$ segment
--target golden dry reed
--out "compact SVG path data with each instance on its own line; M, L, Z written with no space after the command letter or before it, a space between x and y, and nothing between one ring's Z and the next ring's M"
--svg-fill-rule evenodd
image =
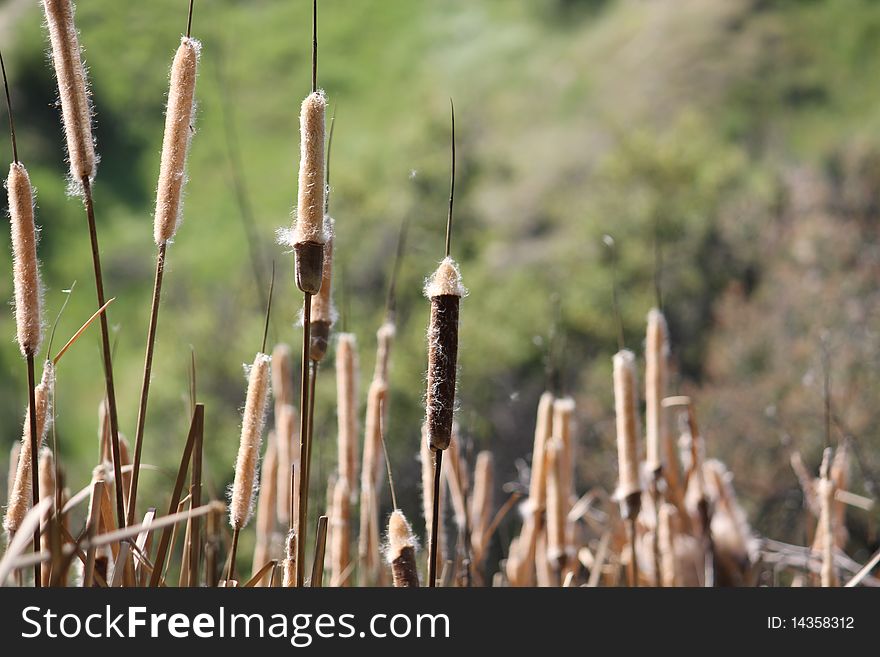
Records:
M36 355L40 345L42 329L41 286L36 249L37 243L37 235L34 219L34 196L28 173L24 166L17 162L12 162L6 184L8 195L13 256L13 273L15 297L15 314L18 343L23 356Z
M360 511L358 553L360 567L359 572L362 583L374 581L378 574L379 525L379 483L383 457L382 440L380 431L381 415L384 411L388 388L385 381L374 379L368 393L361 475L360 496Z
M318 90L306 97L302 103L300 119L301 141L297 214L292 239L293 243L308 243L325 244L327 237L324 229L325 187L325 126L326 98L323 90Z
M530 509L532 513L539 514L545 509L546 499L546 461L545 456L546 446L550 438L552 431L554 396L549 392L544 392L539 401L533 446L532 463L529 490L529 497Z
M272 375L272 392L276 407L276 413L279 406L283 404L292 404L294 400L293 378L292 365L292 354L290 346L283 343L279 343L273 348L271 365Z
M230 498L229 517L231 527L236 531L242 529L247 523L253 511L253 501L256 485L257 467L267 404L270 373L270 356L258 352L250 369L245 407L243 415L240 443L235 469L235 476Z
M377 332L377 351L375 367L373 376L374 380L381 380L387 382L391 349L396 332L396 328L394 323L390 321L386 321L380 327Z
M199 41L183 36L172 63L156 204L154 226L154 241L159 245L173 238L181 219L182 193L186 178L186 164L195 116L195 90L201 45Z
M15 441L11 447L10 452L7 483L7 505L12 496L15 483L17 469L21 447L21 442Z
M71 0L42 0L50 39L52 56L59 92L70 167L71 181L76 189L84 177L94 178L96 174L97 159L92 131L92 112L86 72L82 61L76 26L74 22L74 7Z
M30 415L32 411L29 407L24 422L22 436L14 482L10 491L3 527L10 537L18 530L32 503L32 468L30 432ZM34 394L35 402L38 448L45 436L50 415L49 410L54 371L50 361L46 362L41 382L35 387Z
M425 545L431 545L431 528L433 508L434 453L430 446L428 435L427 423L422 424L422 439L420 443L420 451L423 511L423 517L426 529L425 534ZM445 487L441 486L439 504L439 523L437 540L438 550L438 560L442 562L445 551Z
M566 546L566 519L567 511L564 499L562 476L561 472L563 465L561 444L557 439L549 440L546 450L546 467L547 473L546 480L547 516L546 531L546 554L551 567L556 571L561 570L564 561Z
M638 443L639 423L637 411L635 357L630 350L621 350L613 356L613 372L619 475L617 495L621 502L627 498L640 492Z
M424 293L431 301L431 312L428 333L428 365L426 407L429 443L433 450L445 450L450 444L455 404L455 394L457 370L458 333L460 300L466 293L457 264L451 257L446 257L426 283Z
M309 354L310 361L320 362L325 356L329 345L330 331L336 320L337 315L332 300L332 284L334 223L332 218L326 216L324 221L326 240L324 247L324 253L321 288L317 295L312 296L310 320L311 324Z
M826 448L824 452L817 489L820 508L819 524L817 532L821 538L821 550L822 562L820 576L822 587L839 587L834 562L834 543L833 508L835 492L834 484L830 476L831 448Z
M667 378L667 363L669 347L667 325L663 315L658 309L652 309L648 315L646 343L646 459L649 470L655 472L662 467L664 448L664 442L669 439L665 418L665 411L661 403L666 394Z
M350 557L351 527L350 520L351 494L350 485L345 477L339 476L335 484L332 499L330 543L331 586L335 587L350 586Z
M357 399L358 363L356 339L353 333L341 333L338 337L336 353L337 409L338 421L338 470L340 478L350 483L358 480L358 432Z
M252 567L253 572L257 572L271 557L271 547L275 525L276 514L277 472L278 465L276 441L274 435L270 435L262 462L260 477L260 488L258 496L255 524L256 534L256 541L253 558Z
M576 497L574 480L575 444L572 436L575 406L574 400L569 397L554 400L553 409L553 435L559 441L560 455L560 483L563 501L567 512Z
M399 510L394 510L389 518L388 529L388 536L387 559L391 566L393 586L398 588L419 587L419 582L415 556L416 543L410 526L403 513Z

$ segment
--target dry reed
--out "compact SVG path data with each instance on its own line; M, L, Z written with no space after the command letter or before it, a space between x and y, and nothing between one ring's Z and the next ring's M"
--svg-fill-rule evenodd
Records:
M260 488L258 496L255 524L256 532L256 541L253 558L252 566L254 573L271 558L271 546L275 529L278 464L276 441L274 435L270 435L262 462L260 477Z
M291 475L291 469L294 468L298 478L299 468L299 454L297 448L298 438L297 413L295 408L289 404L282 404L277 409L275 435L276 451L277 455L276 482L277 493L275 498L276 514L279 522L291 528L295 528L295 517L291 525L290 509L295 507L298 497L298 490L292 486Z
M348 586L350 581L349 577L350 561L351 526L350 522L351 492L348 480L341 475L337 480L333 491L330 521L330 564L331 576L330 585L334 587Z
M358 432L357 399L358 363L356 339L353 333L340 333L338 337L336 356L337 405L338 427L338 470L340 478L347 481L351 491L351 482L356 482L358 475Z
M488 544L489 537L487 533L491 522L494 505L494 459L491 452L484 450L477 455L474 470L474 484L471 502L470 516L472 520L471 534L472 550L475 557L475 565L479 565L476 561L478 555L484 555Z
M640 431L637 408L635 357L631 351L621 350L613 357L615 410L616 418L619 477L617 496L628 512L625 516L638 511L632 509L631 503L626 501L640 494L641 488L639 473L638 435Z
M361 583L374 582L378 576L379 524L379 480L381 471L382 447L381 425L383 421L382 417L386 404L388 390L387 385L383 380L373 378L368 395L361 473L359 537L358 544L359 572Z
M324 248L322 279L320 291L315 295L311 299L309 359L314 362L321 362L326 354L330 339L330 332L336 320L337 314L332 301L333 247L334 237L334 223L332 218L324 217L324 233L326 237Z
M667 382L668 334L665 318L659 310L653 308L648 315L648 321L646 345L646 456L647 466L651 472L656 472L662 467L665 442L668 438L668 431L665 420L665 411L661 403L665 396Z
M821 538L821 552L822 564L820 573L821 587L838 587L839 583L834 563L834 541L833 510L835 486L830 476L831 460L831 448L826 448L820 470L820 478L817 486L820 508L819 525L816 532Z

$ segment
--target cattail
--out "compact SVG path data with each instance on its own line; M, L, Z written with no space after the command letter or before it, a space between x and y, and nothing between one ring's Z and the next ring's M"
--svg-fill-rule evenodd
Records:
M380 327L377 332L377 353L373 376L374 380L388 381L388 376L391 347L396 333L396 328L394 323L390 321L386 321Z
M74 23L74 7L71 0L43 0L55 72L58 84L72 180L77 182L85 178L93 179L96 173L97 160L92 132L92 111L85 68L82 62L76 27Z
M300 115L301 143L297 215L291 239L296 254L296 280L298 288L308 294L317 294L322 286L324 247L327 237L324 231L325 187L325 122L326 98L323 91L319 90L312 93L304 99Z
M43 447L40 451L39 468L39 478L40 500L49 499L54 503L56 491L55 488L55 463L51 449L47 447ZM47 551L51 550L51 546L50 533L47 531L41 534L40 542L42 551ZM41 568L41 585L45 587L49 586L51 575L51 568Z
M458 334L460 300L467 292L463 286L458 266L452 258L446 257L426 283L425 294L431 301L431 311L428 335L428 367L426 405L429 443L433 450L446 450L451 439L454 410L457 369Z
M299 476L299 452L296 448L299 434L296 409L291 404L283 404L277 410L275 436L277 459L277 466L275 475L277 491L275 499L277 519L283 524L288 524L290 520L291 497L292 495L295 509L298 495L297 487L291 488L291 467L295 467L296 478Z
M378 517L379 513L378 502L378 485L382 460L381 415L384 410L387 397L387 384L380 379L374 379L369 389L361 472L360 513L358 552L362 582L370 581L376 578L378 565Z
M831 448L826 448L823 457L820 473L820 479L817 486L820 508L819 526L817 532L821 538L821 547L822 563L820 575L822 587L835 587L839 585L834 564L834 542L833 509L835 489L834 484L830 477L831 453Z
M632 498L640 493L641 488L639 478L639 460L637 438L640 429L637 412L635 358L630 350L621 350L613 357L614 375L614 388L618 454L619 476L618 497L622 504L626 504L630 512L636 512L631 507Z
M416 545L412 530L403 513L399 510L394 510L389 518L388 529L388 538L387 559L391 567L393 582L394 587L400 588L411 587L420 587L415 559L415 551Z
M32 471L30 419L31 408L29 408L25 418L22 438L14 481L9 494L7 511L3 524L4 529L10 537L17 531L32 503ZM40 384L35 387L34 394L36 413L37 436L38 450L48 428L50 397L54 374L54 370L50 361L47 361Z
M271 356L272 386L272 391L276 407L276 413L279 406L285 404L292 404L294 400L293 380L291 356L291 349L288 344L280 343L275 345Z
M288 532L285 543L285 558L282 563L283 571L283 587L296 587L296 570L297 548L297 537L295 531L292 530Z
M8 196L13 254L13 272L15 295L15 315L17 331L17 338L22 355L35 355L39 348L41 339L42 315L41 285L36 251L37 235L34 220L34 200L33 191L27 171L23 165L17 162L12 162L6 184Z
M236 464L229 511L230 524L235 531L241 530L247 523L253 511L253 498L256 485L257 466L267 403L270 372L270 358L266 354L258 353L250 370L239 449Z
M12 497L15 483L22 442L17 441L12 444L10 451L7 485L7 507Z
M260 482L261 482L257 503L256 520L256 544L253 557L253 571L255 572L265 564L270 558L272 538L275 527L275 512L277 484L277 471L278 463L275 437L270 435L261 466Z
M455 523L459 531L463 531L467 521L467 509L465 497L466 484L463 480L464 476L461 460L457 427L453 425L453 437L450 442L446 458L443 463L443 477L447 484L452 505Z
M344 476L339 476L334 487L331 516L331 525L332 529L330 538L331 542L330 556L331 574L331 586L338 587L349 585L348 571L350 562L350 501L351 493L348 481Z
M546 478L547 518L547 532L546 555L549 562L555 571L560 571L564 562L566 545L566 520L567 512L563 491L562 470L563 466L562 453L562 445L557 439L549 441L545 451L547 474Z
M486 534L491 522L494 503L494 461L492 453L488 451L482 451L477 455L474 470L474 485L471 503L471 517L473 525L471 529L472 547L476 562L478 557L485 554L488 538Z
M571 397L554 400L553 409L553 435L559 442L560 485L566 514L575 497L574 472L575 454L574 450L575 446L572 435L572 427L575 408L575 402Z
M662 466L664 443L669 439L664 410L661 403L666 394L668 346L668 332L665 319L661 311L653 309L649 312L646 342L646 431L647 466L651 472L658 471Z
M200 41L184 36L175 55L172 66L158 186L154 226L154 241L159 245L173 238L181 218L182 193L186 178L186 163L195 115L195 89L201 45Z
M529 490L529 500L532 513L540 514L545 509L546 491L546 470L545 451L552 432L553 410L554 398L551 392L544 392L539 400L533 446L533 451Z
M331 329L336 320L336 312L332 300L332 283L334 224L333 219L325 216L324 223L325 227L324 232L327 239L324 249L322 280L320 291L311 298L311 312L310 317L311 327L310 334L309 359L315 362L320 362L325 357L329 342Z
M352 482L356 481L358 464L357 457L358 428L357 411L357 391L358 365L355 335L348 333L339 333L336 355L337 403L338 425L338 466L340 478Z

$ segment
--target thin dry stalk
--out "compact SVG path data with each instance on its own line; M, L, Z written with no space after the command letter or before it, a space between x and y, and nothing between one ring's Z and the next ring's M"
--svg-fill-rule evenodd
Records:
M822 567L820 573L821 587L838 587L839 583L834 565L834 525L833 527L834 484L830 477L830 472L832 456L830 447L825 449L822 464L820 471L820 479L817 485L820 508L819 526L818 533L821 538Z
M567 541L566 537L567 511L564 496L563 469L565 465L562 456L562 445L556 438L548 442L546 450L547 488L546 493L547 503L546 518L546 557L553 574L554 585L560 585L560 576L565 566Z

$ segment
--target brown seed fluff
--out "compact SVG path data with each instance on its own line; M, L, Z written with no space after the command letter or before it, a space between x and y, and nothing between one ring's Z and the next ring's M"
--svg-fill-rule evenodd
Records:
M419 582L415 557L415 542L411 528L404 515L400 510L394 510L390 516L388 526L388 541L387 558L392 570L393 586L398 588L419 587Z
M21 445L18 455L18 462L14 482L10 491L7 509L3 524L4 530L10 535L16 533L32 503L32 488L30 414L30 407L24 421ZM51 362L47 361L41 381L34 389L36 414L38 449L45 436L48 424L51 389L53 383L54 371Z
M76 26L74 22L74 7L71 0L43 0L55 72L59 90L72 182L78 185L84 177L95 178L97 160L92 132L92 111L86 71L82 61Z
M6 182L8 197L13 255L13 274L15 294L15 315L17 330L17 338L21 352L24 356L37 354L41 340L42 318L41 284L36 250L37 242L37 234L34 221L34 200L33 191L27 171L22 164L14 162L10 166L9 175Z
M460 299L466 294L457 265L451 258L446 257L425 285L425 293L431 300L431 309L428 336L428 364L426 408L429 441L433 449L445 450L450 444L455 403Z
M295 244L310 242L323 245L327 239L324 230L325 184L325 123L326 97L321 89L304 98L300 114L301 144L297 215L292 240Z
M338 470L340 478L352 482L357 481L358 473L358 436L357 393L358 365L356 340L353 333L341 333L338 337L336 357L337 408L338 420Z
M257 467L267 404L270 373L270 357L262 353L258 353L250 370L241 434L229 509L231 527L235 530L240 530L246 525L253 511L253 500L256 484Z
M325 357L328 348L331 329L336 320L336 312L332 300L332 282L334 227L333 219L329 217L324 217L324 231L327 238L324 248L324 254L321 287L317 295L311 296L311 311L310 350L309 357L311 361L320 362Z
M613 356L613 371L619 474L618 498L622 501L629 496L640 492L641 488L639 478L639 460L637 438L639 431L639 424L637 412L635 358L630 350L621 350Z
M665 411L661 403L666 394L667 376L667 361L669 349L667 324L661 311L653 309L648 313L646 344L646 453L647 466L652 472L661 468L664 454L664 442L669 439Z
M340 476L337 480L334 488L330 521L331 525L330 561L331 569L331 587L350 586L350 579L347 575L350 561L351 528L350 523L350 503L351 492L348 480L344 477Z
M277 457L276 482L277 491L276 496L276 514L280 523L288 524L291 506L291 495L293 495L293 508L297 508L298 492L295 487L291 490L291 467L295 466L296 477L299 478L299 451L298 447L299 429L295 407L290 404L283 404L277 409L275 437Z
M186 178L186 163L195 115L195 90L201 45L199 41L183 36L172 63L158 186L154 223L154 241L159 245L173 238L181 219L182 193Z

